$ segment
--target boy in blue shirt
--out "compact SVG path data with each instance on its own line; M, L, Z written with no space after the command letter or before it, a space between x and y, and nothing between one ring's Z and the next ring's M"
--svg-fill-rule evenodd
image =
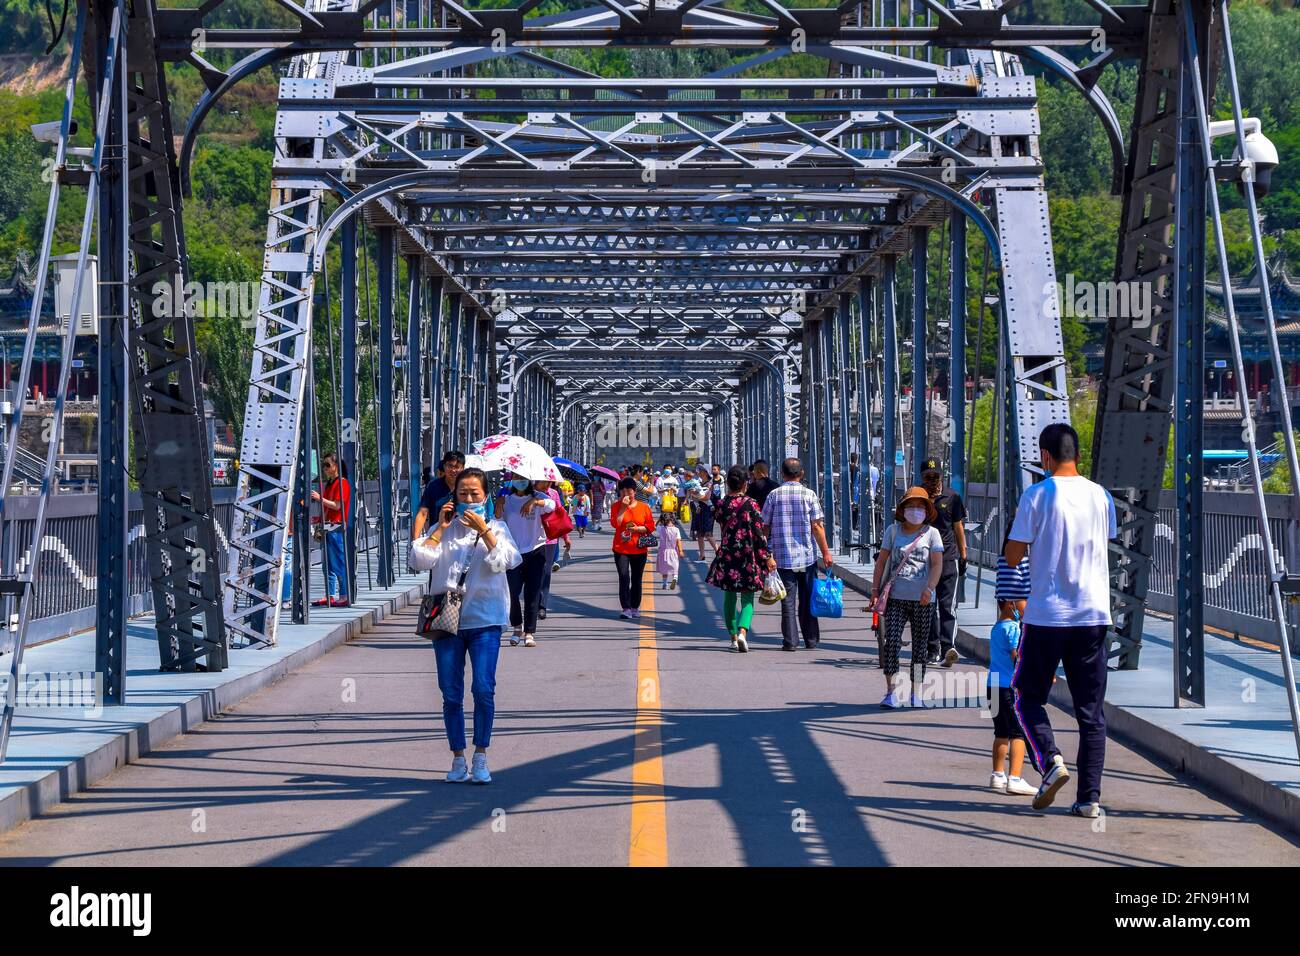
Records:
M992 753L992 772L989 785L991 790L1014 795L1033 796L1038 789L1022 779L1021 772L1026 750L1026 740L1015 710L1014 694L1011 685L1021 637L1020 617L1026 605L1025 585L1020 583L1020 569L1005 568L1005 559L999 556L997 588L995 594L998 605L998 619L990 633L990 661L987 693L993 718L995 738ZM1006 772L1009 757L1010 775Z

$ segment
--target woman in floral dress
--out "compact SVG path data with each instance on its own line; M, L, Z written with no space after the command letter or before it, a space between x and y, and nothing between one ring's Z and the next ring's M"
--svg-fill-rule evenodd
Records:
M743 653L748 651L747 639L753 616L755 595L762 590L764 572L771 557L760 508L754 500L746 495L749 474L744 467L735 464L728 472L726 478L727 494L717 506L715 516L722 526L721 539L706 579L709 584L724 591L724 615L733 649Z

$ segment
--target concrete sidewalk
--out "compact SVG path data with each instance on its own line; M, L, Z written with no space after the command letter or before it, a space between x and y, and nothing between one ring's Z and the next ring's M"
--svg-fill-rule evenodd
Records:
M1295 832L1300 833L1300 761L1297 757L1279 653L1206 633L1206 708L1178 708L1173 705L1172 622L1147 615L1139 669L1109 672L1105 717L1109 735L1207 784L1220 794ZM958 648L966 655L986 665L988 658L988 633L996 617L993 572L983 575L979 607L974 606L977 570L971 567L966 587L967 601L958 607ZM848 585L864 593L869 592L871 568L837 557L837 569ZM1068 689L1062 678L1053 689L1051 703L1072 714Z
M361 590L357 602L348 608L311 608L309 625L282 624L275 647L232 650L228 669L220 672L164 673L158 671L158 649L152 616L135 619L129 625L126 645L127 703L95 711L84 707L19 707L15 714L6 760L0 767L0 833L49 810L125 765L280 679L412 603L418 603L426 575L403 574L391 589ZM22 661L29 683L40 675L94 672L96 664L95 634L90 631L28 648Z

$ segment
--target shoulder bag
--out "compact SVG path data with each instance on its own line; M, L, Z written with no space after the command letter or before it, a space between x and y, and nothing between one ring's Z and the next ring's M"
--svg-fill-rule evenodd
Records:
M885 612L894 581L904 562L928 535L919 534L912 542L897 553L897 561L893 561L895 553L891 551L891 569L886 583L877 598L873 609L881 615Z
M459 623L465 590L465 584L475 548L483 535L478 534L469 550L465 565L455 587L441 593L425 595L422 601L417 619L416 634L434 640L454 635L459 629Z

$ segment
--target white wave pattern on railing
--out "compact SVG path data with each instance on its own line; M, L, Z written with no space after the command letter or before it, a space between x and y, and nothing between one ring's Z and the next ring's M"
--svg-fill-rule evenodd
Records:
M1217 589L1223 586L1237 564L1244 559L1248 552L1257 551L1262 555L1267 553L1263 536L1255 532L1239 540L1231 553L1216 572L1204 574L1204 586L1208 589ZM1171 544L1175 542L1175 535L1171 526L1159 522L1155 529L1155 537L1169 540ZM1275 564L1280 568L1284 566L1282 554L1274 549Z
M60 557L75 579L85 590L92 591L97 589L96 576L86 574L61 540L51 535L44 535L41 540L38 554L53 553ZM130 530L128 537L128 547L144 534L143 525L137 525ZM27 554L19 561L17 573L22 574L27 568Z

